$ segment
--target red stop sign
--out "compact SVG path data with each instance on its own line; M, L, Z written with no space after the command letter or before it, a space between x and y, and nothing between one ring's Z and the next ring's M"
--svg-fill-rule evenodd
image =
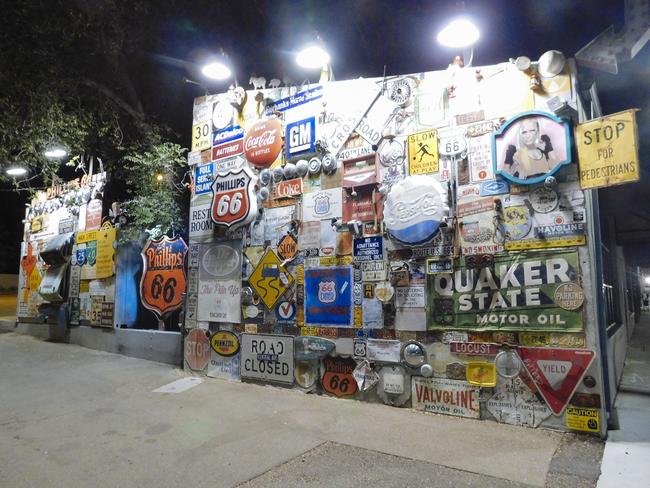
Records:
M189 368L196 371L201 371L207 366L210 356L210 344L204 331L200 329L194 329L190 331L185 340L184 355L185 361Z

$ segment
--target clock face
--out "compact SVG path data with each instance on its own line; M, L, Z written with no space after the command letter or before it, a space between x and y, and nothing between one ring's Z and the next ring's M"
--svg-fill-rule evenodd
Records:
M394 102L403 107L409 104L412 98L413 94L413 88L411 80L404 78L395 81L391 84L388 96Z
M220 100L214 104L212 120L213 124L213 129L218 131L223 129L227 127L231 124L233 117L233 108L231 104L226 100Z

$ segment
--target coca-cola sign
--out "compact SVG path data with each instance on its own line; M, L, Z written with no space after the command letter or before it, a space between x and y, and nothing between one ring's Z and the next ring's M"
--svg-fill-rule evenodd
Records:
M282 123L277 119L269 119L255 123L247 132L244 142L244 151L246 159L253 165L259 168L264 168L270 166L278 156L282 148Z

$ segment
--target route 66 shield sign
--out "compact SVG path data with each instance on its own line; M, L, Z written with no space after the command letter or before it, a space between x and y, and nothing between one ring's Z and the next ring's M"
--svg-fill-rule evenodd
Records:
M141 253L143 261L143 271L140 283L140 293L143 306L152 311L161 318L167 314L179 308L182 302L182 296L186 289L186 276L184 266L188 247L181 237L171 238L164 236L157 240L148 240Z
M254 188L258 177L246 166L239 169L217 174L211 186L213 197L211 211L212 220L216 225L225 227L231 230L247 224L253 221L257 214L257 199L254 192Z

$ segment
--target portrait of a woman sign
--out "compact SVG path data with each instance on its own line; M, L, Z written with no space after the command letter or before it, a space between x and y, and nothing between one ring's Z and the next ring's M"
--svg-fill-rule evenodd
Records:
M493 161L495 173L517 184L533 184L541 182L558 171L564 166L571 163L570 137L571 133L569 123L553 115L539 111L530 111L518 115L507 121L493 136Z

